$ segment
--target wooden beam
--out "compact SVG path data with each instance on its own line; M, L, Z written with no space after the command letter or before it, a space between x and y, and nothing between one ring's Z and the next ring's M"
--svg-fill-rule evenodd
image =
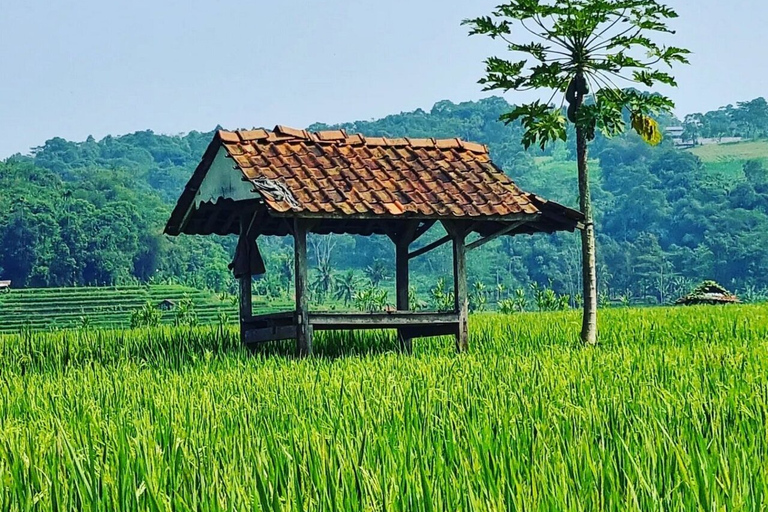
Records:
M396 253L396 306L398 311L409 311L409 248L411 240L415 234L417 223L411 228L409 227L395 243ZM412 339L404 329L398 329L398 339L400 350L408 354L412 353Z
M395 214L381 214L369 213L357 214L346 214L333 212L307 212L305 211L301 213L303 219L319 219L326 220L333 219L387 221L395 220L402 221L404 216ZM480 218L483 222L489 221L502 222L507 222L523 220L530 220L533 214L525 213L519 213L507 215L492 215L484 216ZM456 217L447 217L443 215L420 215L413 220L428 221L455 221ZM287 217L292 218L296 213L290 210L285 212L272 211L272 215L276 217Z
M391 222L383 223L376 223L395 244L402 243L406 243L410 244L415 238L415 234L419 226L420 222L416 220L407 220L396 224Z
M433 324L403 328L401 330L405 332L408 337L413 339L416 338L430 337L454 335L456 331L458 322L455 323Z
M231 213L226 219L222 225L221 234L228 234L230 228L234 222L238 217L239 212L237 208L233 208Z
M526 222L520 221L515 223L511 224L500 230L486 237L478 239L471 243L466 246L466 249L469 251L480 247L502 236L506 235L510 233L525 223Z
M455 325L459 319L458 315L453 312L442 313L428 312L410 312L376 313L320 313L314 312L310 314L310 322L314 328L319 330L340 329L392 329L406 327L423 326L449 324Z
M417 240L427 232L436 222L435 220L427 220L422 222L420 227L416 231L414 235L413 241Z
M452 240L451 235L447 235L421 248L409 253L408 258L411 259L415 258L433 250Z
M466 266L466 252L465 237L472 227L468 225L448 222L444 222L445 229L451 234L453 245L454 295L454 310L458 317L458 326L456 330L456 343L457 351L462 352L466 351L468 347L468 296Z
M241 340L244 341L243 322L250 318L251 318L253 312L252 307L252 277L249 273L239 278L239 301L240 311L241 333ZM240 215L240 238L247 237L247 233L249 226L249 218L244 215Z
M297 332L297 325L288 325L286 326L280 326L256 328L246 328L243 335L243 342L247 345L276 341L287 340L296 338Z
M296 351L298 356L312 355L312 327L309 320L308 285L307 244L308 221L296 217L293 224L294 246L296 317L297 324L296 335Z

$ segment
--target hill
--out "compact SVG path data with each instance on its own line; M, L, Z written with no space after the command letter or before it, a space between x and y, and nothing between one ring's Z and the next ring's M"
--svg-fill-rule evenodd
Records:
M212 134L196 132L181 136L166 136L149 131L80 142L51 139L27 156L15 156L0 163L0 235L0 279L12 279L15 287L113 286L122 283L172 282L198 289L234 292L237 285L226 268L235 247L232 238L200 237L164 238L162 229L180 189L191 174ZM652 149L631 133L611 140L598 136L591 146L594 203L597 211L601 293L607 298L623 298L630 301L665 302L695 282L713 278L733 290L768 288L768 174L765 163L767 141L753 141L730 146L709 146L683 152L666 142ZM500 123L497 118L512 107L502 98L489 98L473 103L438 102L432 109L404 112L373 121L360 121L340 125L351 132L393 137L406 136L459 137L488 144L495 162L525 189L574 207L577 203L574 147L560 142L544 151L522 151L520 126ZM580 287L578 238L569 234L497 240L472 254L469 264L470 281L488 289L528 290L532 283L551 287L575 301ZM358 288L370 269L389 269L393 251L388 240L341 237L331 244L330 256L336 279L351 270ZM260 242L267 260L268 276L257 283L257 293L274 300L286 299L291 281L290 249L283 240L265 239ZM439 251L414 261L414 282L420 294L429 294L439 280L451 274L447 251ZM761 133L759 109L739 127L739 136ZM392 275L380 272L375 282L388 283ZM314 265L325 252L317 250L309 256ZM736 120L745 106L730 111ZM663 124L678 123L672 119L663 119Z

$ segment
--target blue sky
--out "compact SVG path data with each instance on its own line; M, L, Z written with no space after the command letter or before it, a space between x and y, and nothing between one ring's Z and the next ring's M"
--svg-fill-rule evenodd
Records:
M470 38L459 24L463 18L486 14L499 0L395 0L387 1L295 0L291 2L174 0L0 0L0 61L3 71L0 81L0 158L35 147L55 135L75 140L147 129L166 134L210 129L218 124L230 128L283 124L302 127L316 121L335 122L368 119L417 108L429 109L438 100L463 101L483 97L476 80L482 75L484 57L504 52L501 43L478 37ZM677 69L680 88L670 92L678 104L678 114L706 110L768 94L768 30L768 3L761 0L668 0L682 17L673 24L678 31L674 43L694 50L692 66ZM509 101L524 101L531 97L508 95Z

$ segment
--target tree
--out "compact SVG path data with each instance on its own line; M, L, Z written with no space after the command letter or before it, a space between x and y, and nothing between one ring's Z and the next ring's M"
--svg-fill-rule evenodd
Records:
M643 94L634 89L618 87L617 81L651 87L657 84L676 86L675 77L658 68L661 64L688 63L687 56L690 52L684 49L659 45L649 37L656 33L672 33L666 21L678 16L674 10L653 0L568 0L553 2L545 0L512 0L497 7L491 15L463 21L471 27L470 35L480 34L504 40L512 53L525 55L525 60L513 61L493 56L486 60L486 76L479 81L486 90L518 91L535 90L554 91L548 102L536 101L516 107L500 117L506 124L520 120L525 131L521 140L526 149L537 143L542 149L556 140L567 140L567 122L575 125L580 209L585 217L582 241L584 315L581 336L584 343L593 344L597 342L597 283L595 234L588 168L588 142L594 139L597 129L607 136L619 135L628 123L649 143L658 145L662 136L658 123L650 116L671 111L675 104L666 96ZM530 42L513 39L524 31L534 40ZM563 96L560 105L551 102L559 95ZM563 116L563 106L568 101L567 116Z
M387 279L389 275L389 270L386 264L380 260L375 260L372 265L369 266L364 269L364 273L373 287L378 287L381 283L383 281Z
M343 301L344 306L348 306L353 301L359 285L359 280L354 270L349 270L336 279L336 288L335 299Z

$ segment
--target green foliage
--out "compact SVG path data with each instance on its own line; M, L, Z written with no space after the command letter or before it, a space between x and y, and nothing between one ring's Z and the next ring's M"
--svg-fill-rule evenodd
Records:
M364 269L364 273L373 287L377 287L390 276L390 271L389 267L385 261L378 259Z
M687 133L686 140L696 144L702 138L719 139L725 137L738 137L750 139L760 139L768 138L768 102L765 98L761 97L750 101L738 102L736 106L728 105L717 110L704 113L696 113L685 116L683 125Z
M450 339L417 340L413 356L397 356L394 333L318 333L315 346L321 357L301 360L289 357L292 346L267 347L253 355L241 347L236 327L161 328L135 331L63 332L0 336L0 417L4 418L0 432L0 509L5 510L425 510L549 510L760 510L767 484L765 424L768 406L764 390L768 364L768 307L736 306L714 316L705 308L609 310L603 313L601 347L586 350L578 346L578 319L575 313L520 314L512 320L498 315L474 315L470 322L470 352L456 356Z
M132 329L144 327L157 327L160 323L162 315L156 305L151 302L146 302L143 306L131 312L130 321L130 326Z
M349 305L350 303L354 302L355 296L360 285L360 279L354 270L348 270L348 271L336 278L336 284L335 299L343 302L345 306Z
M356 292L354 296L354 304L357 309L364 312L380 312L385 310L388 305L388 294L386 290L383 290L374 286L370 286Z
M436 311L452 311L455 307L455 296L453 290L448 291L445 278L441 277L430 291L430 296L431 308Z
M468 297L469 305L469 309L474 312L480 312L485 311L488 301L488 291L485 284L481 281L476 281L472 286Z
M214 290L236 301L237 284L227 267L234 250L234 240L226 237L163 237L160 233L181 188L159 190L150 183L172 166L181 183L188 178L208 141L202 134L166 138L146 132L77 143L54 138L29 158L12 158L0 164L0 258L0 279L12 279L15 292L0 295L0 328L16 331L31 317L36 328L76 327L79 316L88 315L96 326L127 326L130 312L150 298L137 293L129 307L110 298L78 297L86 311L68 301L55 308L58 296L36 304L28 313L16 312L27 304L1 309L6 296L12 303L17 292L30 287L80 286L129 282ZM676 151L667 142L651 149L631 132L610 140L597 131L590 162L596 220L600 223L598 268L602 293L614 302L627 295L637 304L668 302L687 292L673 283L677 280L715 279L742 296L742 290L768 288L768 232L767 145L762 141L739 144L698 146L689 152ZM522 188L571 206L577 206L574 138L525 153L519 143L524 131L520 123L502 124L496 119L515 108L499 97L458 104L443 100L428 111L418 110L376 120L342 125L347 131L392 137L459 137L488 144L495 162L508 172ZM492 290L493 305L506 298L506 290L527 289L533 281L550 287L559 295L571 295L574 305L579 288L579 249L573 234L504 238L472 252L468 260L470 284L479 281ZM392 243L385 237L339 237L332 267L338 281L348 270L372 278L392 293ZM259 239L268 274L254 281L254 299L261 311L289 303L293 280L291 240ZM439 276L451 275L450 251L445 247L411 261L412 284L426 301ZM215 323L217 307L237 319L236 305L193 297L201 323ZM345 302L337 290L325 296L322 307L330 301ZM425 243L443 236L437 229L425 236ZM659 120L662 127L679 123L663 115Z
M676 63L687 63L688 50L660 45L650 39L653 34L672 33L667 24L667 20L678 17L675 11L652 0L577 0L548 4L533 0L513 0L497 6L492 15L463 21L470 26L470 34L502 39L511 53L523 56L524 60L514 61L493 57L486 60L486 76L479 81L485 90L524 91L532 89L555 91L546 103L538 101L516 107L500 117L508 123L520 120L525 131L521 140L526 149L537 143L543 150L551 142L567 139L566 119L585 131L588 140L593 140L597 129L609 137L623 132L626 122L623 116L626 109L630 114L632 128L648 142L655 145L661 141L661 130L651 115L670 111L674 105L670 99L659 95L647 95L616 85L616 80L651 87L659 84L677 86L674 77L657 67L660 63L670 67ZM533 42L521 43L517 38L520 31L534 38ZM569 105L566 118L561 112L565 100ZM552 104L557 94L563 94L563 102Z
M189 297L185 297L176 303L174 324L177 326L193 326L198 325L198 318L195 309L194 302Z

